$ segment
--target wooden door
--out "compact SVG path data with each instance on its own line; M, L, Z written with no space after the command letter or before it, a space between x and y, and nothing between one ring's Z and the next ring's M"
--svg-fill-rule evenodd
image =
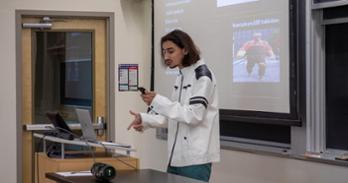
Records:
M97 116L107 117L107 90L106 68L107 64L106 29L106 19L67 18L55 17L51 17L53 25L51 29L37 29L23 28L21 33L22 57L22 111L21 121L23 125L40 123L45 120L39 113L46 109L38 109L37 105L43 107L36 99L45 95L51 96L51 100L42 102L46 102L50 109L57 110L62 113L64 118L72 118L73 108L80 106L91 109L93 122ZM86 96L90 96L91 100L87 100L88 105L81 103L75 103L69 104L66 100L64 103L64 97L61 93L68 89L62 90L58 96L53 94L59 93L52 88L59 88L61 82L52 84L51 89L45 90L41 90L41 93L36 92L38 83L47 82L48 77L42 77L37 73L40 67L43 68L38 64L47 63L47 54L54 55L54 54L61 55L61 52L70 53L70 58L79 57L73 54L80 53L80 51L75 51L73 47L67 48L67 42L61 44L55 43L48 39L44 41L50 34L63 35L65 42L68 36L72 37L78 35L90 35L91 42L90 59L91 67L90 71L91 79L91 92ZM34 155L35 151L34 139L31 131L23 131L23 152L22 156L23 160L23 182L30 183L35 181ZM79 59L59 62L58 67L70 68L64 65L72 64L79 65L83 59ZM43 17L24 17L21 22L32 22L36 23L41 21ZM74 39L70 39L70 45L74 45ZM67 59L68 56L60 56L60 59ZM99 138L106 140L107 134ZM37 62L38 58L42 58L42 62ZM65 77L70 74L65 71ZM76 66L77 69L84 66ZM41 41L44 43L38 46ZM54 70L55 67L49 67ZM76 76L67 76L73 78ZM77 96L79 94L70 94ZM61 80L62 76L57 79ZM45 51L38 51L40 49ZM52 72L46 70L45 72ZM42 118L36 116L41 116Z

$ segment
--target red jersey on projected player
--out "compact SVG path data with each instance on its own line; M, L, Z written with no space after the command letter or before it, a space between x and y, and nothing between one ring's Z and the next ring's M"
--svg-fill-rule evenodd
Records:
M272 48L267 41L262 40L261 37L261 33L254 33L253 35L253 39L245 43L240 49L237 54L237 57L246 57L247 65L246 63L246 68L249 76L251 75L254 65L256 64L259 66L258 71L258 76L260 80L264 77L266 69L266 57L273 57L274 55Z
M272 56L272 49L268 42L260 39L255 38L255 39L249 41L244 44L241 48L241 50L244 50L246 55L247 59L261 59L258 61L264 61L265 57L270 56Z

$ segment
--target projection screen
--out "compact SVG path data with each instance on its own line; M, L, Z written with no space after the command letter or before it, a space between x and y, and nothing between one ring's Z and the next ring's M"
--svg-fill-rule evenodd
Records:
M165 68L162 62L160 54L160 38L167 33L175 29L180 29L191 35L195 43L200 50L202 58L215 74L217 80L219 93L219 109L255 111L282 113L290 113L289 82L289 0L154 0L154 62L155 66L154 77L154 87L155 91L164 95L170 97L177 71Z

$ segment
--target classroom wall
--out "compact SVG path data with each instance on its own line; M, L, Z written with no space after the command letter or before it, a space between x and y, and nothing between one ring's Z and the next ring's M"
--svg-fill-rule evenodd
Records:
M150 16L151 17L150 0L105 0L101 1L89 0L75 0L72 7L69 0L62 0L56 1L48 0L0 0L0 53L1 57L0 78L0 145L1 149L0 158L0 172L1 182L17 182L17 168L16 155L17 150L16 145L17 140L16 133L16 73L15 40L15 9L40 10L73 11L115 12L115 70L120 63L136 63L140 65L139 78L140 85L150 88L150 54L151 44L150 40L151 30ZM223 183L241 182L246 183L285 183L289 182L304 183L312 182L321 183L336 182L334 183L348 182L347 168L342 167L271 156L267 156L236 151L222 150L222 162L214 165L213 169L212 182ZM161 170L165 170L167 154L166 142L155 138L155 130L149 130L143 133L137 133L133 131L127 131L126 128L133 118L127 113L131 109L135 111L143 111L147 108L142 102L137 92L115 92L115 120L115 137L117 141L131 144L138 150L133 155L140 158L141 168L151 168ZM117 82L117 71L115 77Z
M141 100L139 92L116 92L116 112L115 116L116 122L116 141L117 141L133 145L136 149L135 155L141 159L140 166L143 168L152 168L162 170L165 168L167 153L167 149L166 142L155 138L155 129L150 129L143 133L139 133L132 130L128 131L127 128L133 117L129 114L129 110L132 110L136 112L142 112L146 111L146 106ZM128 31L134 31L134 35L135 37L121 38L122 43L116 43L116 47L121 46L125 43L130 46L124 50L131 54L123 54L118 62L121 63L140 63L139 76L139 85L144 87L150 90L150 85L151 49L151 0L143 0L142 3L133 6L132 3L123 5L125 24L120 26L126 26ZM115 77L117 78L117 72Z
M1 149L0 156L0 161L2 165L0 167L0 177L8 182L16 182L16 113L16 91L15 64L15 38L14 23L15 17L13 12L11 17L9 14L10 8L5 2L1 1L0 6L0 22L2 26L0 26L0 65L1 63L0 72L0 133L0 145Z

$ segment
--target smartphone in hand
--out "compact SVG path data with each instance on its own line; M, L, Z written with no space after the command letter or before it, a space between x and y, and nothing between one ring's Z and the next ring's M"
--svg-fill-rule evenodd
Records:
M143 87L138 87L138 90L143 94L145 94L146 89Z

